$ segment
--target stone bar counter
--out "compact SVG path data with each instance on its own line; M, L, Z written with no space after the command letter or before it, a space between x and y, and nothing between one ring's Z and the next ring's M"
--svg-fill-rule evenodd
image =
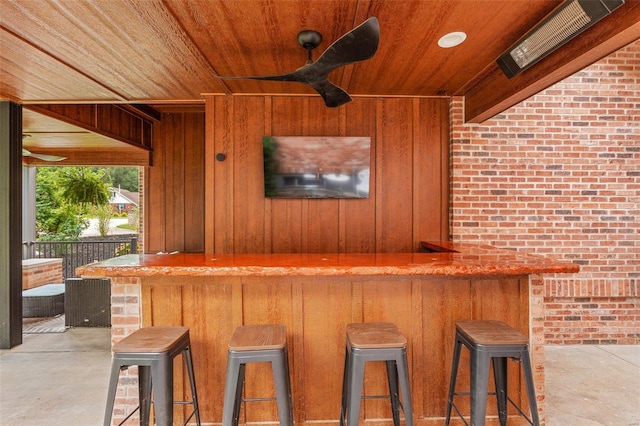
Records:
M241 324L282 323L287 327L295 422L299 424L334 425L339 421L346 324L353 322L387 321L395 323L407 338L415 425L443 424L456 321L464 319L492 319L504 321L530 338L539 412L544 420L544 375L543 288L541 274L574 273L579 269L577 265L488 246L446 242L422 243L427 252L413 253L340 254L182 254L128 255L80 267L77 272L84 277L109 277L112 282L112 343L143 326L162 325L182 325L190 327L201 415L204 424L219 424L221 420L228 342L235 328ZM274 396L270 367L266 365L248 365L246 375L245 398ZM367 399L362 402L361 421L377 425L393 425L388 399ZM244 403L241 421L262 424L278 421L275 401ZM364 395L385 394L387 385L384 364L367 366ZM509 393L515 401L527 406L523 383L518 365L509 364ZM122 417L137 405L137 387L130 383L116 403ZM458 382L459 390L469 387L468 354L463 351ZM177 379L175 386L176 397L189 396L187 380ZM490 398L488 406L489 424L498 424L494 400ZM511 407L509 425L526 424ZM468 402L461 397L459 407L468 414Z

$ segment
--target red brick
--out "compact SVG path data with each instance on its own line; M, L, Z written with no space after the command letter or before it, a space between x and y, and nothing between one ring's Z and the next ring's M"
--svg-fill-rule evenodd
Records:
M640 188L640 149L637 144L640 139L640 76L636 71L640 65L640 40L481 124L463 124L463 101L455 97L452 102L451 157L453 171L451 232L455 241L481 241L497 246L547 256L580 264L582 271L572 276L552 275L544 276L544 335L548 344L571 344L597 342L607 344L640 343L640 214L638 207ZM564 321L563 317L581 317L580 321ZM473 152L483 155L459 155Z

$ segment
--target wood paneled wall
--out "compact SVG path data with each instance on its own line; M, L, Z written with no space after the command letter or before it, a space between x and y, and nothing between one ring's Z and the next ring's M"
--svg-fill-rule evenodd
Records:
M225 253L300 252L407 252L416 250L421 239L448 239L448 101L440 99L358 99L340 108L327 108L315 97L211 96L206 99L207 126L205 175L206 205L205 248L207 252ZM263 135L286 136L370 136L372 140L372 190L368 199L327 200L299 199L265 199L263 185L262 139ZM216 153L226 154L226 161L214 161Z
M153 163L147 174L147 199L145 225L145 252L171 251L220 253L373 252L416 252L420 241L448 239L449 154L448 149L448 101L444 99L395 98L375 99L358 99L340 108L327 108L315 97L211 96L206 99L205 113L173 111L163 113L161 122L155 125ZM268 199L264 197L262 139L264 135L287 136L370 136L372 141L371 193L369 199ZM218 153L226 154L225 161L215 160Z
M204 246L204 134L205 128L204 111L188 110L163 112L161 121L154 125L152 166L145 169L144 242L146 252L204 252Z

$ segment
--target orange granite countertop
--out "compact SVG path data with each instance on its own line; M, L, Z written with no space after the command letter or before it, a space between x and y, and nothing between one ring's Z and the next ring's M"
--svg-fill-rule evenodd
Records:
M472 276L523 275L549 273L574 273L579 271L579 266L573 263L556 261L552 259L483 245L445 242L429 242L425 246L449 251L421 253L390 253L358 254L354 253L296 254L158 254L126 255L79 267L77 271L78 276L137 277L162 275L173 276L353 276L364 275L418 276L422 275L459 277Z

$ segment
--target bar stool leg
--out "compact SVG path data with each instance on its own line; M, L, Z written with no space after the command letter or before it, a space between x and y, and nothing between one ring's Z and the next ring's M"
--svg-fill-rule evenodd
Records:
M151 366L151 374L155 381L152 385L154 389L154 408L157 426L173 426L173 361L167 356L154 361Z
M293 418L291 396L291 392L289 384L289 376L287 355L286 350L282 356L278 357L272 361L272 367L275 387L278 412L280 425L284 425L293 426Z
M149 366L138 366L138 388L139 398L140 420L140 426L148 426L150 422L151 395L152 391L152 384L150 368Z
M399 401L398 376L397 364L395 360L385 361L387 374L389 389L389 394L392 410L392 414L394 426L400 426Z
M492 362L494 374L494 379L499 421L501 426L507 426L507 361L507 357L492 357Z
M347 406L347 396L348 392L347 391L349 387L349 377L348 372L349 358L349 354L348 350L345 350L345 358L343 371L342 394L341 404L340 421L340 426L344 426L346 418L345 419L346 413L345 411Z
M237 359L229 357L227 368L227 377L225 385L223 409L223 413L222 426L230 426L237 425L240 402L239 403L242 392L242 385L244 382L244 365L240 363Z
M453 355L451 371L449 391L448 392L448 400L447 405L445 422L445 426L449 426L453 401L455 390L457 374L462 343L456 336Z
M359 416L364 376L364 361L352 353L350 357L350 367L351 375L349 378L349 384L347 398L347 426L354 426L359 424Z
M201 424L199 412L199 407L197 398L197 394L195 380L195 376L193 367L193 363L191 354L190 347L188 347L184 350L183 355L187 366L187 370L189 378L195 417L196 419L196 424L199 425Z
M236 389L235 394L234 406L233 411L233 426L238 426L239 422L241 405L242 403L242 396L245 380L245 374L246 364L240 363L238 371L238 377Z
M532 422L534 426L539 426L539 419L536 400L535 395L535 388L533 380L533 376L529 354L527 350L523 350L520 356L522 364L523 372L525 376L525 380L527 392L527 397L529 401Z
M409 373L407 367L408 366L406 353L404 350L402 354L402 359L397 361L396 365L398 369L398 373L400 378L400 385L403 401L403 410L405 417L405 422L406 426L413 426L413 419L412 415L413 411L412 404L409 380Z
M107 400L104 419L103 426L110 426L111 424L113 410L120 371L120 367L117 363L113 362L112 365L109 384L107 395Z
M485 422L487 398L487 394L489 370L490 359L484 351L478 350L471 351L470 374L471 395L470 396L470 409L471 425L476 426L484 426Z

